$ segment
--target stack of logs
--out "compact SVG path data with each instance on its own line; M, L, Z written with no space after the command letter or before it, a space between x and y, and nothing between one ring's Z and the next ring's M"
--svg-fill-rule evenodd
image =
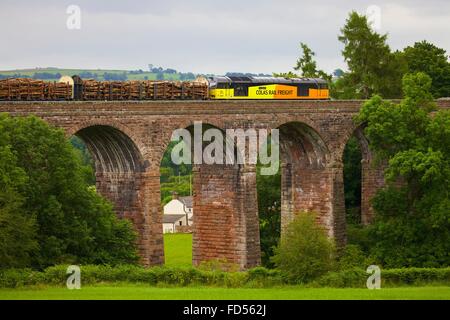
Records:
M13 79L6 79L0 80L0 100L70 100L72 97L72 87L69 83L55 82L48 82L25 78L15 78Z
M82 85L82 89L81 100L139 100L160 99L164 100L171 99L206 99L208 96L208 87L207 83L195 82L167 81L153 81L149 80L137 81L107 81L83 80Z
M188 99L208 99L208 84L204 82L188 81L183 82L179 81L154 81L150 80L120 81L99 81L91 79L85 80L80 79L80 83L76 83L75 88L75 100L149 100ZM73 100L73 86L67 83L59 82L48 82L25 78L14 78L8 79L0 80L0 100Z

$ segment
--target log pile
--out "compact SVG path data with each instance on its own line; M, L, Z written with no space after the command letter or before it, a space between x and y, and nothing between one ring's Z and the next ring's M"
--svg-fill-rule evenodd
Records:
M83 100L152 100L156 99L160 100L175 99L206 99L208 96L208 87L206 83L194 82L168 81L153 81L149 80L139 81L98 81L90 79L88 80L83 80L83 91L81 96Z
M25 78L15 78L11 79L4 79L0 80L0 100L70 100L72 96L72 86L66 83L50 82Z
M80 79L80 83L75 86L75 94L76 100L159 100L182 99L208 99L208 84L203 82L189 81L155 81L149 80L137 81L98 81L93 79L83 80ZM25 78L8 79L0 80L0 100L71 100L73 96L72 91L74 90L72 85L62 82L48 82Z

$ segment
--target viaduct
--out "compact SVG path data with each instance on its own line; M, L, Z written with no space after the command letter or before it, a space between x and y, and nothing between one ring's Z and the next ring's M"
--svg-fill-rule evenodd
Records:
M282 231L297 212L305 210L318 212L318 220L339 245L346 244L346 231L343 175L343 151L349 138L354 135L359 141L363 156L362 165L362 223L369 224L373 216L369 200L383 184L383 169L373 165L373 159L361 127L354 123L353 118L358 112L364 101L189 101L176 101L26 102L0 102L0 112L7 112L14 116L36 115L51 124L64 130L68 137L76 135L86 143L95 161L97 190L114 204L117 213L120 217L131 219L139 235L138 245L143 264L149 266L164 263L162 216L160 193L160 164L174 129L189 128L197 120L220 129L280 129L281 186L281 211ZM193 189L194 194L193 264L212 259L225 259L245 269L260 264L260 247L256 179L256 169L254 165L203 165L194 165ZM450 100L438 100L440 108L450 108Z

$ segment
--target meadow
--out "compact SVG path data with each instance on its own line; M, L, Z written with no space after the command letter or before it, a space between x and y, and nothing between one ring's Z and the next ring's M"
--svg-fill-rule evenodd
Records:
M173 234L164 234L165 261L166 266L192 266L192 234L175 233Z
M26 285L15 288L0 288L0 300L33 300L37 299L50 300L57 299L66 300L100 300L117 299L154 300L306 300L413 300L417 299L450 300L450 288L444 283L437 283L412 286L406 285L383 287L379 290L371 290L364 288L351 288L311 287L296 285L276 285L269 287L223 287L219 285L204 285L197 283L192 283L181 287L173 283L157 283L152 285L148 283L124 281L110 282L105 282L82 284L81 290L70 290L61 285L47 284ZM184 268L192 265L192 234L164 234L166 264L167 268ZM62 279L59 283L64 283L64 273Z
M12 289L0 289L0 299L23 300L43 299L94 300L122 299L143 300L412 300L416 299L425 300L450 300L450 287L414 287L384 288L376 290L353 288L308 288L296 286L286 286L275 288L234 288L188 287L179 288L161 287L150 287L142 285L122 283L117 285L107 285L85 286L78 290L69 290L64 287L35 287Z

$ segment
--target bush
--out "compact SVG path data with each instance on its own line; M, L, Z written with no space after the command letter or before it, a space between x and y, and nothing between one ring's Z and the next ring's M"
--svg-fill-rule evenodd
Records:
M401 268L399 269L391 269L381 270L381 285L384 286L415 285L437 284L442 285L450 285L450 268ZM366 282L369 275L364 269L357 268L336 272L331 272L321 277L314 282L311 286L328 287L366 287Z
M275 249L275 253L273 260L279 270L285 272L290 281L304 283L318 277L331 270L333 266L333 261L335 253L335 249L333 244L329 239L324 229L316 223L316 214L306 213L301 213L289 224L286 234L282 237L279 246Z
M203 270L192 267L159 267L145 268L140 266L130 265L125 265L113 267L104 265L86 265L81 267L81 281L82 285L101 283L123 282L138 283L144 283L151 286L162 285L187 286L192 285L203 285L227 287L264 287L283 283L282 276L277 270L270 270L263 268L258 268L252 269L246 272L226 272L219 270ZM30 269L8 269L0 270L0 287L18 287L32 285L49 285L64 286L69 275L66 272L68 265L60 265L47 268L43 271L34 271Z
M192 267L156 267L148 268L132 265L124 265L115 267L99 265L86 265L81 267L81 285L90 285L102 283L114 283L121 282L146 284L150 286L185 286L196 285L226 287L246 287L257 288L288 284L286 275L278 270L271 270L261 267L254 268L244 272L224 272L219 270L207 271ZM0 288L11 288L34 285L65 286L68 276L66 272L68 265L59 265L40 271L36 271L29 269L8 269L0 270ZM450 268L405 268L403 269L389 269L381 271L382 286L417 285L433 284L450 285ZM356 268L337 272L329 272L309 284L309 286L320 287L365 287L368 276L364 269Z
M348 244L344 249L340 257L339 257L337 266L339 270L346 270L356 268L363 268L366 266L368 266L366 257L360 247L357 245Z

